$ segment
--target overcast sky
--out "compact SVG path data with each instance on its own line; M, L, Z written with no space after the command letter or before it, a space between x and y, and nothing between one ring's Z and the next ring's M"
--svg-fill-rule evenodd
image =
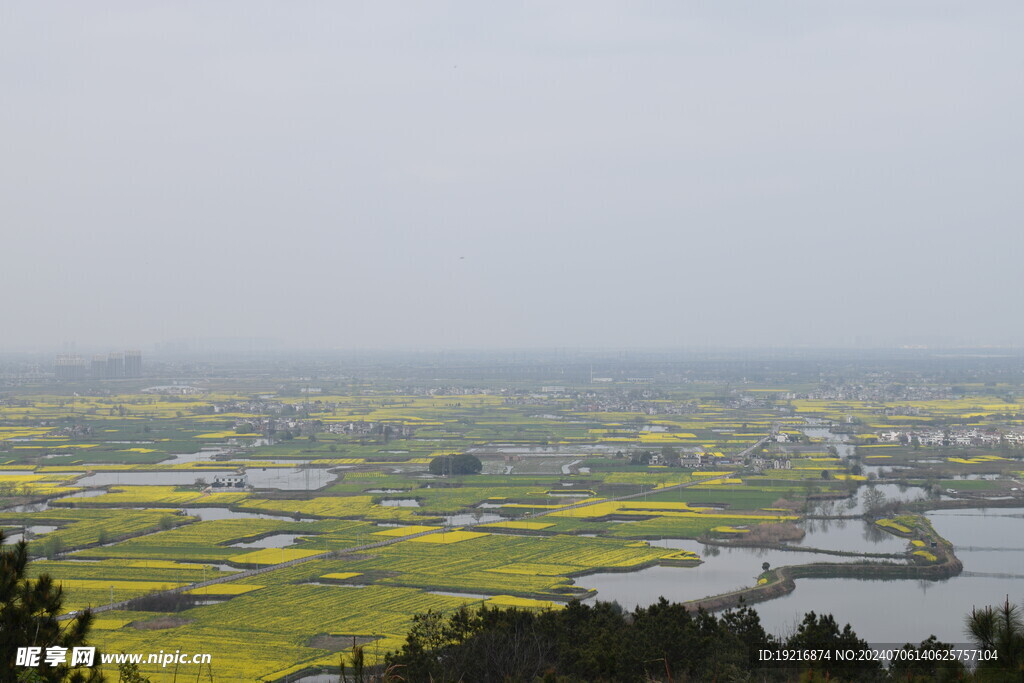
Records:
M948 340L995 344L1024 341L1022 244L1024 240L1024 3L1006 2L378 2L25 2L0 3L0 350L142 347L177 338L270 336L302 348L628 347L879 344Z

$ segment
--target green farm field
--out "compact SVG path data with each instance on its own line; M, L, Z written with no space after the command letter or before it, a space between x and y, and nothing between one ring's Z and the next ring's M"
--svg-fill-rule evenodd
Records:
M254 386L244 393L225 388L187 397L136 394L76 397L29 393L0 407L0 524L8 535L35 528L29 547L34 575L47 573L66 585L66 611L99 607L97 641L105 649L140 651L168 646L212 653L225 679L279 681L301 672L336 669L339 656L351 654L352 639L365 644L371 664L399 645L415 613L486 602L556 610L572 599L593 596L586 577L601 572L631 572L658 565L673 566L682 580L702 556L687 550L652 546L650 540L719 541L752 532L760 525L798 524L808 496L848 496L870 480L858 467L888 461L912 468L918 460L940 459L941 464L911 482L979 495L1010 490L1007 481L961 479L963 473L1023 470L1015 459L995 460L984 448L935 452L874 444L879 419L866 419L874 407L855 402L793 401L774 387L742 405L725 393L682 387L649 400L633 398L634 390L612 387L602 395L545 395L524 387L513 398L498 391L447 395L402 395L366 382L357 395L325 392L312 400ZM849 436L853 457L839 458L799 430L808 417L830 420L863 415ZM208 602L153 611L154 602L124 603L211 580L218 582L196 590ZM476 454L483 470L478 474L431 475L431 459L453 453ZM225 471L250 478L248 488L211 487L215 473ZM930 406L936 420L975 409L974 403ZM704 459L698 468L675 462L696 453ZM97 478L118 475L134 477L126 484ZM244 666L233 653L248 652Z

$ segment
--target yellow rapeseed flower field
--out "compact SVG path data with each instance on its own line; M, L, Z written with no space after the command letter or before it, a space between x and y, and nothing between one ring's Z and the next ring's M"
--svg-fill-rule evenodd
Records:
M323 550L307 550L284 548L265 548L259 550L232 556L230 562L238 564L259 564L263 565L276 564L320 554Z
M401 526L388 528L380 531L372 532L373 535L388 536L406 536L421 532L438 530L442 528L438 526L418 525L405 525Z
M473 532L462 530L455 530L457 531L441 532L419 537L409 539L407 542L438 544L452 544L484 537L490 534L479 532Z
M488 599L487 603L494 606L511 607L538 609L562 609L564 606L558 603L546 600L540 600L504 595L497 595Z
M337 580L345 580L353 578L358 576L362 576L362 572L334 572L321 575L321 578Z
M875 523L879 526L894 530L903 533L911 533L911 529L904 525L891 519L878 519Z
M244 594L256 590L261 589L265 586L256 585L229 583L223 583L192 589L184 592L192 594L203 595L232 596Z
M551 523L518 521L504 521L500 522L493 522L480 525L482 527L490 527L519 530L543 530L555 525Z

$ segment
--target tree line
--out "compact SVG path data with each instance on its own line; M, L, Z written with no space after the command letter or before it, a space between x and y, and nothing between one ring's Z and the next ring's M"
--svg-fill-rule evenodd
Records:
M617 603L599 602L589 605L574 601L558 611L482 606L474 610L464 607L447 614L431 611L414 616L403 647L387 655L384 668L372 674L365 671L360 653L353 653L351 678L342 666L338 681L511 683L518 682L573 683L587 681L623 682L725 681L982 681L987 682L1024 681L1024 622L1017 606L1006 600L1002 606L975 608L965 619L965 633L987 657L970 671L959 661L935 656L953 648L933 637L902 649L915 656L892 663L888 670L876 659L851 658L778 663L784 651L863 651L871 649L847 624L841 628L832 614L807 613L793 634L781 639L766 632L755 609L744 605L715 614L662 600L627 613ZM0 529L0 683L100 683L105 679L98 668L46 667L29 669L16 663L18 647L65 648L87 645L93 615L86 609L64 623L57 619L63 612L63 589L47 575L28 579L29 548L25 541L3 546L4 536ZM126 683L149 683L135 666L121 666L118 679ZM139 608L173 611L182 607L139 601Z
M778 662L785 652L867 652L872 648L847 625L841 627L832 614L807 613L792 635L780 639L766 632L755 609L743 605L716 615L702 610L692 611L662 598L656 604L626 612L615 603L597 602L591 606L574 600L564 609L543 611L482 606L474 611L465 607L447 615L433 612L417 615L401 650L388 655L382 680L436 683L466 681L485 683L531 682L570 683L582 682L765 681L1024 681L1024 629L1016 605L975 609L966 619L966 630L976 646L992 656L971 671L962 662L942 658L953 646L931 636L918 644L905 644L906 657L886 666L871 658L817 658L813 661Z

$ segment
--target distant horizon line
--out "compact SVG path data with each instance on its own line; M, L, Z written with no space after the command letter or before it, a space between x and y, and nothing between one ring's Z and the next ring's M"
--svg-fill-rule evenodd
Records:
M120 353L128 351L139 352L152 358L238 355L253 356L362 354L398 355L481 354L569 354L646 353L766 352L937 351L999 351L1024 352L1024 342L1005 344L938 343L932 344L763 344L751 345L729 344L660 345L656 346L586 346L582 345L426 347L372 346L328 347L276 345L271 347L254 348L246 345L201 347L159 345L155 348L137 345L89 345L80 349L51 347L37 348L16 347L0 348L0 356L31 356L40 357L79 356L85 358L98 354Z

